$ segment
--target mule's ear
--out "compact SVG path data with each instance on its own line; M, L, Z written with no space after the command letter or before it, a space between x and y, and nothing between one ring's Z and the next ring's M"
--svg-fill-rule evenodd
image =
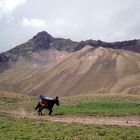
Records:
M56 101L58 98L58 96L56 96Z

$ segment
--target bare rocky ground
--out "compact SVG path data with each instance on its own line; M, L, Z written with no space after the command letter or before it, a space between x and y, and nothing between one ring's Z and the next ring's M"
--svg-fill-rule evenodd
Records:
M44 116L38 116L37 114L29 113L28 113L24 110L20 110L20 112L14 111L9 112L5 111L0 111L0 114L2 114L13 117L19 117L33 119L35 120L44 122L45 121L59 122L68 123L78 123L82 124L99 125L109 125L126 126L131 126L140 127L140 118L139 116L125 117L109 117L93 116L83 116L85 117L79 116L68 116L58 115L46 116L48 115Z

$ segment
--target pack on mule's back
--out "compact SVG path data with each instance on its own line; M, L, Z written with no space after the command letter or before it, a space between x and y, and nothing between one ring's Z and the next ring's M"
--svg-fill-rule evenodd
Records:
M53 100L53 98L47 96L41 95L40 94L40 98L43 99L49 100Z

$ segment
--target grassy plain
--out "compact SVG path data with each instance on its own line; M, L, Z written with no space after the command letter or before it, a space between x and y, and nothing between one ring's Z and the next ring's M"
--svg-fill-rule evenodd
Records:
M72 123L72 124L59 123L55 122L43 121L44 120L40 121L30 119L18 118L8 117L0 115L0 139L3 140L139 140L140 138L140 128L136 127L129 127L109 126L85 125Z
M95 115L102 116L125 116L140 115L140 104L134 103L113 102L109 101L92 101L88 102L83 102L75 104L70 104L61 106L60 108L56 107L55 108L54 112L56 112L56 114L65 115L85 115L89 116L90 115L97 116Z
M97 116L127 116L140 115L140 96L138 95L128 95L108 94L97 94L91 95L93 94L76 96L68 97L60 97L60 106L58 107L54 106L54 114L61 115L83 115L92 116L90 115ZM0 94L0 111L12 111L12 110L16 111L20 113L24 112L28 113L36 113L34 109L39 99L36 97L19 94L14 93L2 92ZM49 112L45 111L43 112L46 114Z
M15 113L22 115L28 115L32 114L33 116L38 114L34 111L34 108L38 102L38 98L36 97L19 94L6 92L0 92L0 140L59 140L116 140L140 140L140 127L132 127L116 126L94 125L88 125L73 123L69 124L63 123L53 122L43 119L37 120L39 119L23 118L17 117ZM72 116L70 115L79 116L120 116L129 116L140 115L140 95L134 95L102 94L88 94L86 95L75 96L67 97L60 97L61 107L56 107L55 105L53 114L55 115ZM15 116L9 117L9 112L14 112ZM44 111L44 113L47 117L47 111Z

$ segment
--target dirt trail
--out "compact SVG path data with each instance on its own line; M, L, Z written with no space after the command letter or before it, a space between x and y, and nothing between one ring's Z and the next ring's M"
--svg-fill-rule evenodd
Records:
M106 117L90 116L83 116L85 117L79 116L67 116L59 115L61 116L57 115L47 116L48 115L44 116L39 116L35 114L30 114L23 111L19 113L20 112L14 111L9 111L11 112L4 111L0 111L0 114L5 114L9 116L16 117L20 117L34 119L40 121L44 121L42 122L49 120L55 122L72 123L88 124L103 125L110 125L127 126L133 126L140 127L140 116L124 117Z
M59 122L72 123L90 124L106 125L112 125L127 126L135 126L140 127L140 118L138 117L98 117L92 116L94 117L89 116L83 117L76 116L72 117L63 117L59 116L61 117L57 117L47 118L53 121Z

